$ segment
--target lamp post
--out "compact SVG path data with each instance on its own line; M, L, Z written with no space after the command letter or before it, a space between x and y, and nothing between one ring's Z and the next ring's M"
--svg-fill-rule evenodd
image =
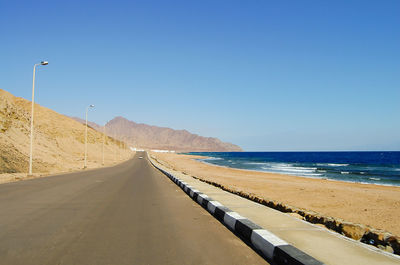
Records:
M106 128L106 124L105 122L103 129L103 136L102 151L102 165L104 165L104 153L105 137Z
M29 171L28 175L32 175L32 166L33 142L33 129L34 111L34 93L35 81L35 77L36 67L40 65L48 65L48 61L43 61L37 64L34 64L33 73L32 95L32 99L31 116L31 126L30 131L31 129L30 138L30 150L29 167Z
M87 168L87 136L88 120L88 112L89 108L93 108L95 106L93 105L88 105L90 106L86 107L86 118L85 135L85 147L84 164L84 168Z
M115 161L119 160L117 158L118 151L118 148L116 147L115 152ZM115 145L117 146L118 143L116 138L116 134L114 131L114 135Z

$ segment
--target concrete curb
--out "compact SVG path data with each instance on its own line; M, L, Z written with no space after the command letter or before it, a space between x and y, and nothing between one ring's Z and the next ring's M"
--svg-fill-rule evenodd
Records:
M272 261L276 264L310 265L322 265L323 263L312 257L286 242L270 232L266 230L244 217L224 206L220 203L207 196L168 172L155 165L148 155L151 164L174 182L195 201L209 212L213 216L247 243L262 254L267 260Z

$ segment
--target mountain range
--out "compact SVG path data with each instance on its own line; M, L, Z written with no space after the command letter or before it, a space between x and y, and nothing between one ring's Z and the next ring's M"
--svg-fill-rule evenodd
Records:
M129 120L123 117L119 116L113 119L106 124L106 134L115 138L123 141L134 147L144 149L172 150L181 152L198 151L200 152L205 151L215 152L232 151L243 151L240 147L231 143L223 142L217 138L200 136L196 134L191 133L186 130L176 130L165 127L161 127L138 123ZM104 127L92 122L88 122L88 125L97 130L102 131ZM82 123L86 121L76 117L72 117L72 118Z

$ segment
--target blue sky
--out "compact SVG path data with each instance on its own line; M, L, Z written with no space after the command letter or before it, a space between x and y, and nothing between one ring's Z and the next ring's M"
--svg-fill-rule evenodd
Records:
M32 66L45 58L50 64L37 70L36 102L66 115L83 117L86 105L95 104L96 108L90 112L89 119L101 124L119 115L137 122L188 130L201 135L218 137L223 140L233 142L248 150L400 150L400 0L370 1L324 1L314 0L272 1L266 0L240 1L55 1L0 1L0 87L18 96L31 99Z

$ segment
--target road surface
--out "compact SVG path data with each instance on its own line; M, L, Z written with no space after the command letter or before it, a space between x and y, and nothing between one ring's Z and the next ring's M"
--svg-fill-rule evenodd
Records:
M267 264L262 258L185 194L171 181L151 166L144 153L137 153L133 159L114 167L4 184L0 185L0 264L172 264Z

